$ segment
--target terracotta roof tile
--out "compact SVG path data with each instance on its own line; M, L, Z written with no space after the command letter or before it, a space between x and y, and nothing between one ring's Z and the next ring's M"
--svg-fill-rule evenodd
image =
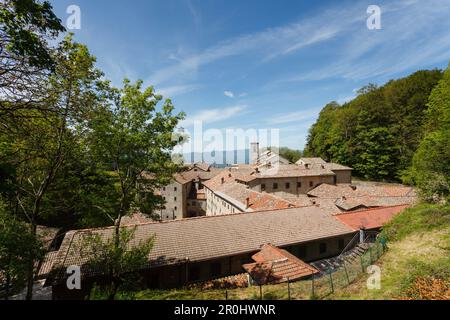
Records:
M192 261L200 261L246 253L256 252L263 244L271 243L277 246L286 246L340 235L349 234L354 231L325 211L315 207L297 208L265 211L193 218L172 221L140 224L136 226L135 240L129 245L133 245L155 234L155 241L154 246L149 256L149 263L153 266L181 263L188 259ZM55 281L64 281L66 275L64 271L67 266L74 265L82 265L88 261L89 257L82 255L79 250L79 245L85 234L95 233L106 239L113 235L114 228L91 229L67 232L60 249L53 268Z
M258 284L276 283L295 280L318 273L320 272L313 267L299 259L285 250L276 247L270 244L267 244L262 247L260 251L251 257L257 262L243 265L243 267Z
M379 228L388 222L397 214L404 210L409 205L400 205L396 206L377 208L360 211L349 213L342 214L335 216L338 220L347 225L354 230L358 230L362 228L368 229Z
M319 157L312 157L308 158L306 157L302 157L295 163L298 164L304 163L309 164L325 164L326 162L326 161Z
M264 210L277 209L281 209L295 207L296 205L288 201L274 195L266 193L261 193L250 189L246 186L240 183L236 182L229 182L220 185L215 188L214 192L219 192L226 195L231 198L239 202L244 206L248 205L247 204L247 197L248 199L249 208L255 211Z

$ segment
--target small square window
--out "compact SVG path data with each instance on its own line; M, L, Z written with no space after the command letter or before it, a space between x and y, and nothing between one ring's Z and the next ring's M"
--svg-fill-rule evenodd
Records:
M314 185L313 181L310 181L309 184L310 187L313 187Z
M285 185L285 188L288 189L290 188L290 184L288 181Z
M301 188L302 186L301 182L297 182L297 188Z
M265 191L266 189L266 185L265 184L261 184L261 191Z
M174 201L177 201L177 197L174 197Z
M174 191L177 191L177 187L174 187Z
M278 183L273 183L273 189L278 189Z

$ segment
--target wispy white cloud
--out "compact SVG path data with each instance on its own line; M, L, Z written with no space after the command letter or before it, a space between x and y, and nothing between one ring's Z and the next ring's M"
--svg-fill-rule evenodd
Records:
M335 49L334 59L320 68L290 76L274 81L278 83L300 81L316 81L331 78L341 78L357 80L372 78L379 76L389 76L412 69L423 68L450 59L450 20L448 16L450 9L450 2L437 0L423 1L412 1L387 2L380 5L382 12L382 30L369 30L363 27L352 29L351 36L346 38L338 38L342 41Z
M279 124L283 124L292 122L309 120L314 119L318 116L318 112L320 111L320 107L316 109L310 109L306 110L287 113L273 116L269 121L269 123L274 125Z
M233 117L237 115L241 115L247 107L247 105L237 105L224 108L219 108L205 109L196 114L189 116L184 120L180 124L181 127L188 127L193 125L196 121L200 121L204 124L219 122Z
M201 85L178 85L174 86L164 87L156 90L156 92L166 98L170 98L196 90L201 87L199 86Z
M234 98L234 93L230 91L224 91L224 95L230 98Z
M350 10L348 9L329 10L308 19L274 28L270 28L259 32L246 34L233 38L222 41L213 46L207 48L196 54L187 56L176 64L160 69L150 76L150 82L157 84L164 82L178 76L188 76L196 73L198 68L203 66L228 57L246 54L251 54L262 61L267 61L282 55L290 54L305 47L331 39L348 28L354 21L364 21L365 17L357 14L362 9L355 6Z

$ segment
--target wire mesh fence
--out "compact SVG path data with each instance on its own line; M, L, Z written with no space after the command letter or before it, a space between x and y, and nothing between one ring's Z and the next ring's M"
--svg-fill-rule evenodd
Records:
M366 272L367 268L379 259L386 249L386 244L377 241L369 246L368 250L363 254L351 261L343 261L341 267L314 275L305 280L284 283L272 285L254 286L244 289L232 289L223 291L222 299L231 300L239 299L240 300L270 300L307 299L320 299L324 298L338 290L346 287L356 280L361 274Z
M289 281L277 284L265 285L260 286L254 285L249 287L232 289L199 289L181 290L164 297L157 295L158 298L169 299L221 300L275 300L322 299L339 290L346 287L357 279L361 274L365 273L368 267L376 262L386 250L386 244L378 241L369 245L366 252L350 260L344 260L340 267L316 274L306 279L298 281Z

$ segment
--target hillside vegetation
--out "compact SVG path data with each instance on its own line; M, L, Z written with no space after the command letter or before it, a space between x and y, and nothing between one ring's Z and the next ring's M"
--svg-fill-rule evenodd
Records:
M342 105L332 102L326 105L322 110L317 121L310 129L305 154L312 156L319 156L325 159L353 167L355 175L366 179L400 181L418 185L426 198L441 197L445 198L448 194L450 169L450 97L450 70L448 69L443 73L438 70L418 71L407 77L390 81L382 86L369 85L359 90L357 97L351 101Z
M363 275L356 281L349 286L328 297L332 299L450 299L450 207L437 205L421 204L414 208L407 209L392 220L389 224L385 226L383 232L389 240L387 253L376 263L381 269L381 289L367 289L366 282L369 275Z

